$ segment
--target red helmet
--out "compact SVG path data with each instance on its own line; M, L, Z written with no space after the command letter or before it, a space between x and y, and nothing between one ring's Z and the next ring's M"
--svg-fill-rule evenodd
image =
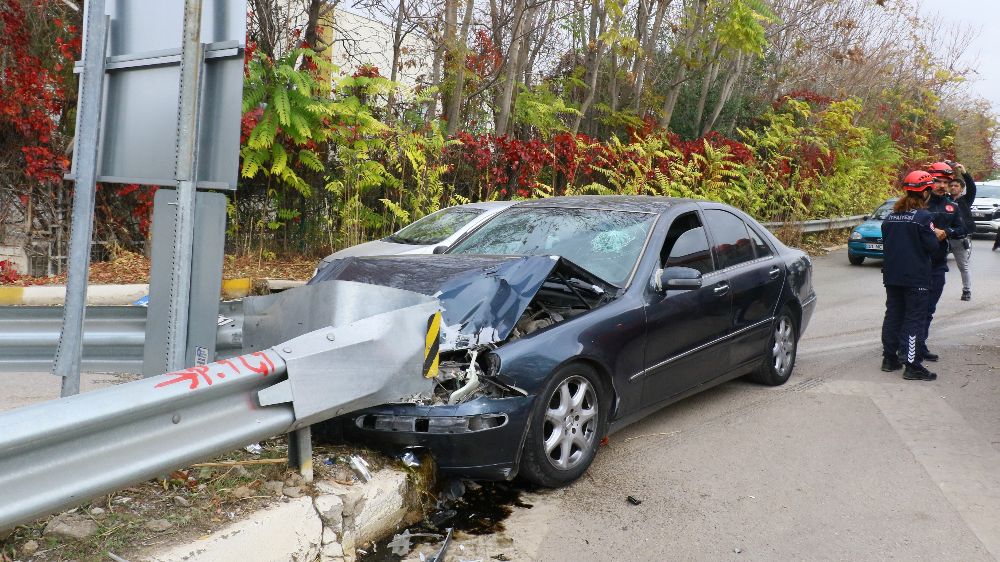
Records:
M942 177L950 179L954 177L954 171L950 165L943 161L941 162L936 162L930 165L927 171L936 178L938 177Z
M928 172L920 170L909 172L903 181L903 187L905 191L921 192L931 187L934 183L934 177Z

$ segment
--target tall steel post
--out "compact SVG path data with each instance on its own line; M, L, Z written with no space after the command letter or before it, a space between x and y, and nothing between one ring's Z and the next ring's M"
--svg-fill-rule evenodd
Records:
M167 320L167 366L171 371L186 368L191 279L193 252L194 210L197 181L197 159L201 87L204 59L201 30L202 0L185 0L180 77L176 164L177 196L177 209L174 233L174 242L170 289L170 303Z
M83 330L92 239L103 94L108 26L104 0L87 0L85 7L85 37L74 154L75 185L68 262L68 276L62 330L56 352L53 374L62 377L61 397L79 394Z

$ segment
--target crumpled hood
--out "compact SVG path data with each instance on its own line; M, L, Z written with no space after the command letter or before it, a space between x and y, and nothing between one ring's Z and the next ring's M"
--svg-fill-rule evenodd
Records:
M310 285L330 280L353 281L408 290L438 298L442 308L442 351L469 348L503 341L508 337L519 319L544 282L562 260L555 256L529 256L517 257L437 254L431 255L352 257L336 260L322 270L310 281Z

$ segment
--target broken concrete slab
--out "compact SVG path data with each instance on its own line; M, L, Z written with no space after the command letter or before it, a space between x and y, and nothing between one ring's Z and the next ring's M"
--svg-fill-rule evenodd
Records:
M137 558L151 562L184 562L195 560L208 562L238 560L246 562L260 561L341 562L355 560L355 547L384 537L398 530L405 520L419 512L419 506L407 499L420 496L411 490L411 484L406 474L398 470L384 469L374 473L371 482L351 485L319 480L313 486L314 497L289 498L284 502L256 513L253 517L236 523L192 543L154 552L140 554Z
M192 560L203 562L229 562L233 560L254 561L281 561L312 562L319 554L320 540L322 536L322 522L313 507L311 498L305 497L288 501L256 513L254 517L237 522L222 530L190 543L137 557L152 562L182 562Z

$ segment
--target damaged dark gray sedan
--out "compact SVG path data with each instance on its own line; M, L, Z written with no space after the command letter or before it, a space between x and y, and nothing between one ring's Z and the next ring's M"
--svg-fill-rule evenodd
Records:
M595 457L602 437L675 401L743 375L766 385L782 385L793 372L797 343L815 307L810 259L801 251L787 247L747 215L723 204L681 199L597 196L540 199L518 203L463 239L444 254L339 259L320 271L311 283L337 279L395 287L438 297L442 306L441 359L435 394L357 412L340 421L346 439L388 449L425 448L444 472L475 479L510 479L519 474L542 486L564 486L584 473Z

